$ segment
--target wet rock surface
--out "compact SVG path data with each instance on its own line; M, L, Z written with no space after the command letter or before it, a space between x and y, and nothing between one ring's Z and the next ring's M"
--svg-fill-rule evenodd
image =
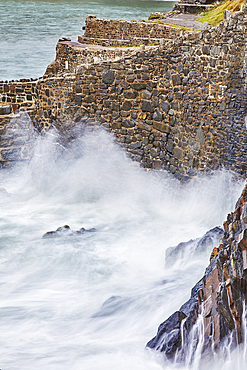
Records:
M231 350L244 341L244 334L246 322L247 276L247 185L235 206L235 211L228 215L224 225L224 232L218 246L214 248L211 254L209 264L202 279L192 288L190 299L177 311L159 326L157 335L147 343L147 347L163 352L168 358L172 359L176 356L177 361L192 363L195 356L209 356L220 351L229 337L231 338L229 349ZM177 246L174 250L187 247L190 242ZM206 239L206 235L201 240L201 246ZM220 235L221 229L215 231Z
M83 235L83 234L91 232L95 232L96 230L97 229L93 228L87 230L84 228L83 227L76 231L71 230L71 228L67 225L65 225L61 227L54 231L50 231L46 232L43 236L43 238L53 238L65 236Z

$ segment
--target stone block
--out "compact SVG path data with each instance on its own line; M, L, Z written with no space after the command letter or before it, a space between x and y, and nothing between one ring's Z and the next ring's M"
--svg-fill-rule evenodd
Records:
M144 122L140 122L138 125L139 128L145 131L151 131L152 130L151 126L150 126ZM158 124L157 122L156 124Z
M81 103L82 99L81 95L75 95L75 102L77 103Z
M165 101L161 101L160 106L162 110L166 113L168 113L169 109L170 111L170 106L169 102Z
M129 101L125 101L122 106L122 110L125 111L129 111L131 108L131 102Z
M147 90L145 90L140 93L142 94L140 94L142 99L151 99L152 93Z
M153 126L153 128L157 130L165 133L169 133L170 131L170 126L167 124L165 124L161 122L154 121Z
M142 90L143 90L147 88L147 84L146 83L142 83L141 82L137 83L132 83L131 86L134 90L139 90L137 91Z
M200 144L202 147L205 143L205 137L203 132L201 126L200 126L197 131L196 138L196 139Z
M173 74L172 77L172 82L174 86L179 85L181 85L182 81L181 83L181 79L179 75L180 74Z
M144 112L148 112L152 113L154 112L154 108L151 102L150 101L144 100L142 104L142 111Z
M138 93L135 91L125 91L124 93L124 97L127 99L135 99L137 97Z
M113 83L115 78L115 74L114 70L108 69L110 70L104 70L102 76L103 83L107 84L111 84Z
M177 159L181 159L182 158L183 150L181 148L177 147L174 149L174 157Z
M225 109L225 103L226 102L222 101L219 108L220 111L224 111Z
M84 102L87 103L91 103L96 101L96 98L94 94L90 94L92 95L89 95L84 98Z
M3 88L4 93L10 92L9 91L9 85L4 85Z
M135 127L136 123L137 122L132 119L123 119L122 122L122 126L127 127L125 128L130 128Z
M157 157L159 153L157 149L155 148L151 148L150 153L150 154L153 158Z
M169 137L166 147L167 151L171 153L172 154L173 154L174 144L172 139L170 138Z
M211 55L215 56L219 56L221 51L221 48L217 46L213 46L211 49Z
M0 115L6 115L11 113L12 111L11 105L3 105L1 106L0 104Z
M157 170L162 169L162 162L158 160L154 160L153 163L153 169Z
M162 114L157 110L156 110L153 115L154 122L155 121L162 121Z
M202 48L202 53L206 55L209 55L210 53L210 47L206 45L203 45Z

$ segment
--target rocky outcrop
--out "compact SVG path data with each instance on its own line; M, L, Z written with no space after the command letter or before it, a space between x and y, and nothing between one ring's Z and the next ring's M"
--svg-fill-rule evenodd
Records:
M207 268L203 277L192 289L190 299L177 311L159 326L157 334L154 338L147 343L147 347L158 350L165 353L167 357L172 359L176 355L176 360L192 362L194 357L199 353L200 357L219 351L221 347L228 338L231 337L231 342L230 349L243 342L246 323L247 275L247 185L244 189L236 204L235 211L227 216L227 220L223 223L224 229L224 234L221 239L218 247L214 248L211 254L209 266Z
M178 258L183 259L188 255L190 259L194 255L201 253L207 253L215 246L219 244L220 239L224 233L223 229L219 227L214 227L214 228L205 233L201 238L194 239L187 242L180 242L177 246L168 248L166 251L166 266L170 266L175 263Z
M97 229L93 228L87 230L84 228L83 227L76 231L71 230L71 228L67 225L65 225L61 227L54 231L50 231L46 232L43 236L43 238L52 238L64 236L81 235L82 235L89 232L95 232L96 230Z

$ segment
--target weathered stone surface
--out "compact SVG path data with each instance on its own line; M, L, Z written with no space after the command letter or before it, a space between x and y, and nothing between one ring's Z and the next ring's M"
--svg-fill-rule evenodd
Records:
M147 88L147 84L145 83L141 83L142 82L138 83L132 83L131 86L134 90L139 90L137 91L142 90L143 90Z
M169 133L170 132L170 128L168 124L165 124L161 122L154 122L153 124L153 128L160 131L165 133Z
M111 69L107 70L104 70L103 74L102 75L102 79L105 84L112 84L114 80L115 76L115 74L114 70L110 70Z
M177 147L174 149L174 157L177 159L181 159L182 155L183 152L181 148Z
M174 143L172 139L170 138L169 137L166 147L167 151L171 153L172 155L173 153Z
M89 103L95 102L96 100L96 98L94 94L90 94L92 95L87 96L84 98L84 102Z
M0 115L6 115L11 113L12 111L11 106L9 105L4 105L0 106Z
M168 113L169 109L170 111L170 106L169 102L163 101L161 101L160 106L162 110L166 113Z
M172 74L172 79L173 85L180 85L181 83L181 79L179 75L178 74L174 74L173 76Z
M122 126L127 128L131 128L135 126L136 125L136 121L132 119L123 119L122 122Z
M151 102L150 101L144 100L142 104L142 111L144 112L148 112L152 113L154 112L154 108Z
M156 121L162 121L162 114L157 110L156 109L153 115L153 120Z
M200 126L197 131L196 138L196 139L200 144L202 147L205 143L205 137L203 132L201 126Z
M211 55L215 56L219 56L221 51L221 48L217 46L215 46L211 48Z
M129 111L131 108L131 102L129 101L125 101L122 106L122 110L125 111Z
M152 95L152 93L147 90L143 90L145 91L142 91L140 95L141 95L142 99L150 99Z
M137 97L138 93L135 91L125 91L124 93L124 97L127 99L135 99Z

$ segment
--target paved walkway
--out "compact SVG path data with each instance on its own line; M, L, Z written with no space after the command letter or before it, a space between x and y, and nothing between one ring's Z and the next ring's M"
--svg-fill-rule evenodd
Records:
M160 20L163 21L161 22L179 25L186 27L194 27L195 29L202 30L205 28L204 24L196 21L196 20L199 16L200 15L191 14L187 14L182 13L178 14L174 14L173 16L168 16Z

